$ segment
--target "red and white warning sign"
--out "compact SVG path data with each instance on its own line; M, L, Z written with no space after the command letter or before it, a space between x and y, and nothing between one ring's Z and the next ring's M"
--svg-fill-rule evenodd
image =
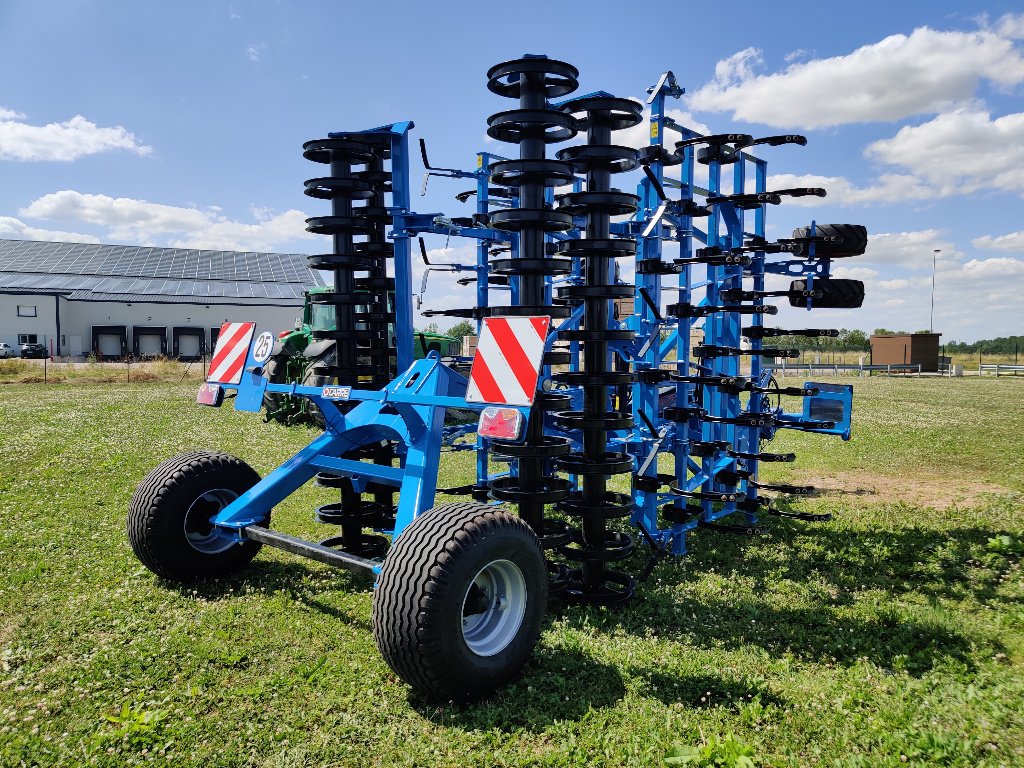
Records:
M529 316L525 317L495 317L485 318L470 374L466 400L472 402L528 406L533 404L544 352L544 344L551 318L546 316Z
M207 381L215 383L236 384L240 382L256 323L247 322L245 323L224 323L220 330L210 365Z

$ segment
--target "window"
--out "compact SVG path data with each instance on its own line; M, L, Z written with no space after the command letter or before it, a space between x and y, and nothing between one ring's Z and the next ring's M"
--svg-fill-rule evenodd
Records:
M18 334L19 344L33 344L38 343L38 334Z
M37 317L37 307L33 305L17 305L17 316L22 317Z

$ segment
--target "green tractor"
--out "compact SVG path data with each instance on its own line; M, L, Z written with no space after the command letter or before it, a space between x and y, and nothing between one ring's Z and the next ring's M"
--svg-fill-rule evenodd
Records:
M316 287L306 291L301 322L297 322L295 328L279 334L270 358L264 366L263 375L270 383L298 383L309 386L323 386L334 382L324 374L322 368L334 364L334 341L316 339L313 332L335 330L334 306L311 301L310 296L332 292L330 287ZM313 424L323 429L323 417L309 399L267 392L263 400L266 421L274 420L286 424ZM461 340L440 333L417 332L414 341L414 357L421 358L431 351L437 351L442 357L455 358L461 354Z

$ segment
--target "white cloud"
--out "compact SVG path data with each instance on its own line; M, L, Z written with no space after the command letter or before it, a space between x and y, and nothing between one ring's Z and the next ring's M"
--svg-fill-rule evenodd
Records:
M988 235L973 239L971 244L977 248L982 249L997 250L1019 252L1024 252L1024 230L1011 233L995 237Z
M995 28L972 31L940 31L921 26L908 35L894 35L841 56L792 64L779 73L758 75L753 70L763 62L760 51L751 47L717 63L715 79L689 95L687 104L693 109L731 112L733 119L761 123L782 128L816 128L853 123L896 120L917 114L939 113L953 104L970 99L981 79L1006 87L1024 82L1024 58L1013 42L1022 23L1018 17L1012 17Z
M254 222L250 223L233 220L218 214L216 208L204 210L167 205L129 198L113 198L105 195L85 194L70 189L41 196L18 213L27 218L83 223L106 228L104 240L147 244L158 242L173 247L269 251L296 240L317 237L305 231L305 215L296 209L274 214L266 209L252 209Z
M25 115L0 107L0 160L29 161L72 161L84 156L120 149L127 150L141 156L149 154L153 148L140 143L136 136L121 126L100 127L78 114L67 121L39 126L23 122Z
M809 174L800 175L783 173L768 176L768 190L801 187L820 187L826 189L827 198L812 197L786 198L787 206L812 207L846 205L863 205L867 204L931 199L939 196L939 192L916 176L905 174L881 174L872 186L860 187L844 177Z
M981 189L996 189L1024 192L1024 113L1009 114L993 120L988 112L975 107L967 107L943 114L919 126L905 126L892 138L874 142L866 148L865 155L889 164L904 167L938 187L943 195L968 193Z
M614 133L613 138L614 143L625 146L640 148L648 146L650 142L649 124L650 110L645 108L643 121L637 125ZM676 108L670 108L665 111L665 115L681 126L698 132L702 134L709 134L713 131L703 122L695 117L692 113ZM681 139L680 135L673 131L667 131L663 138L665 147L670 151L674 150L675 142Z
M947 264L947 269L937 272L935 290L934 329L943 334L943 340L989 338L1006 334L1019 325L1019 286L1024 275L1024 259L1000 257L993 259L972 259L964 263ZM801 323L818 327L855 327L868 331L881 327L913 331L928 328L931 308L931 274L925 273L917 276L880 280L866 280L864 306L855 310L816 310L810 315L780 303L780 313L775 323L783 327L801 327Z
M1008 277L1024 276L1024 260L1007 257L996 257L987 259L973 259L965 263L962 268L962 272L966 276L982 279L991 279L998 280Z
M1019 40L1024 39L1024 14L1006 14L999 19L995 27L997 34L1007 38Z
M919 231L869 234L868 244L864 256L858 257L857 262L864 262L891 268L896 266L931 270L933 257L936 250L940 251L937 258L938 269L943 269L956 263L962 256L953 243L943 238L942 234L936 228Z
M855 279L865 281L869 281L878 276L879 272L872 268L856 266L857 267L850 267L841 265L833 267L831 271L832 276L836 278L847 279Z
M67 231L44 229L30 226L16 218L12 217L0 216L0 238L41 241L71 242L86 243L97 243L101 241L93 235Z

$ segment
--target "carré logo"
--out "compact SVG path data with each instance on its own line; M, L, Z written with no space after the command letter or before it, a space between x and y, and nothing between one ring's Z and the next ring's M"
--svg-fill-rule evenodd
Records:
M322 397L327 398L335 398L345 400L349 398L351 391L351 387L327 386L323 388Z

